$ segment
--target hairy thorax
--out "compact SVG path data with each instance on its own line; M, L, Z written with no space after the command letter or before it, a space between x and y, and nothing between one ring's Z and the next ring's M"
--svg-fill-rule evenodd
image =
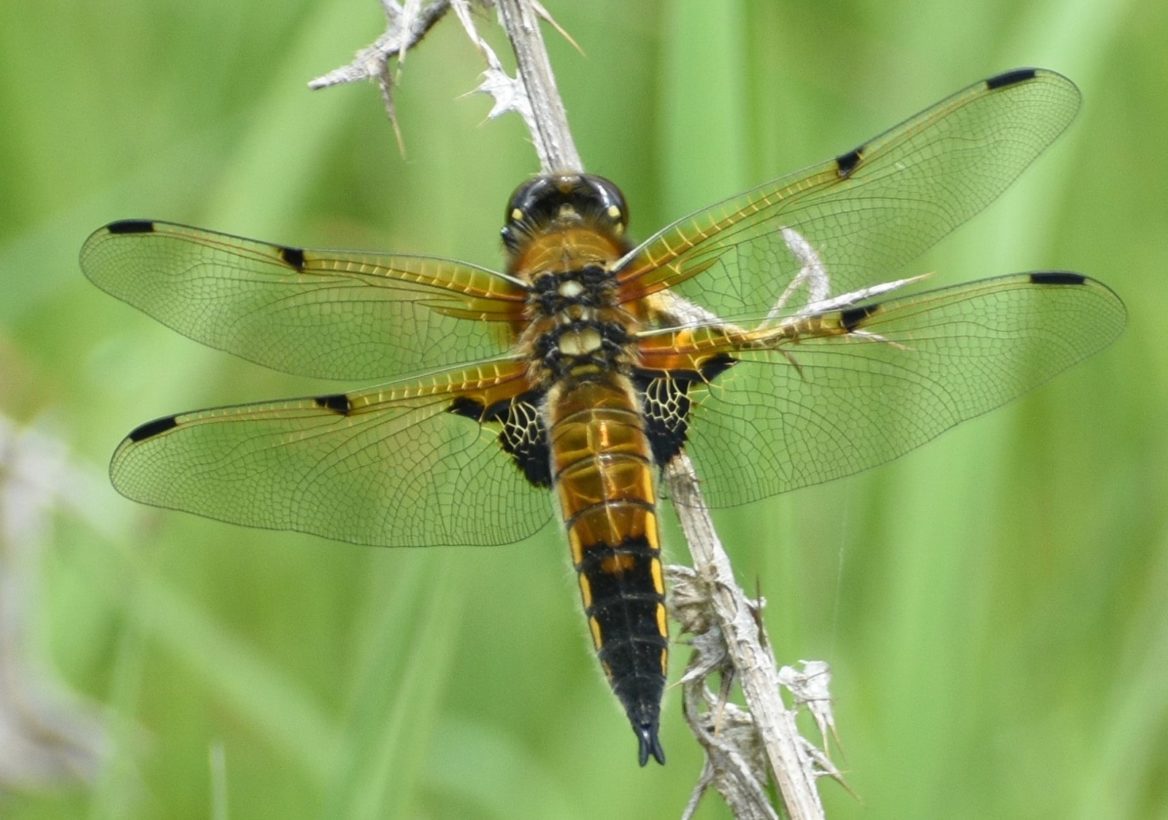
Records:
M519 339L520 347L529 353L531 383L547 390L596 379L627 377L635 364L633 339L638 328L638 319L617 304L617 282L610 268L624 250L618 240L590 227L581 226L534 237L515 262L515 273L532 285L526 311L527 323Z

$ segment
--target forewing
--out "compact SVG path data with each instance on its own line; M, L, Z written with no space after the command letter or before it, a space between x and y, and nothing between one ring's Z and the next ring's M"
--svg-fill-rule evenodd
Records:
M974 84L839 158L763 185L682 219L656 234L621 261L622 297L632 300L667 287L726 320L768 312L806 263L793 244L813 248L830 282L826 296L848 293L891 278L896 271L996 198L1067 126L1079 107L1080 94L1072 82L1049 70L1023 69Z
M390 379L498 355L510 341L508 323L521 315L525 293L521 284L510 277L456 261L434 258L307 250L255 241L190 227L154 221L122 221L101 228L87 239L81 253L81 268L95 284L190 338L261 364L292 374L347 380Z
M458 400L490 404L521 392L526 386L522 361L500 360L460 371L440 372L414 382L399 382L357 392L199 411L153 421L138 428L117 448L110 467L114 486L130 499L248 526L304 532L353 543L391 546L486 545L514 542L534 533L551 517L548 494L530 485L496 441L497 430L452 411Z
M644 340L658 352L645 357L646 366L689 358L692 369L726 354L739 361L694 394L686 444L710 507L729 506L853 474L898 457L957 424L1004 404L1109 344L1122 331L1126 314L1121 300L1105 286L1075 273L1016 274L887 301L783 320L768 343L757 335L747 344L739 333L717 328L693 328L657 334Z

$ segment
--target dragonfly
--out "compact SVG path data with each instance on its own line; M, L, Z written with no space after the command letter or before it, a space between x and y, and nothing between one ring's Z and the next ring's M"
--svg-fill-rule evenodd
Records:
M500 545L526 539L556 516L562 522L596 654L637 738L639 764L666 760L658 734L669 647L659 517L661 470L682 452L693 461L707 506L721 509L853 474L899 457L957 424L1006 403L1111 343L1126 324L1125 305L1109 287L1078 273L1039 270L921 291L917 277L893 278L908 262L994 200L1069 124L1081 103L1077 86L1056 72L1027 67L973 84L849 152L689 214L636 244L629 237L626 198L609 179L582 173L547 174L523 181L506 204L500 271L439 257L305 249L153 220L118 220L92 233L81 250L81 269L96 285L196 341L286 373L376 385L344 392L178 413L137 426L116 448L109 471L116 490L136 501L253 527L300 531L344 542L382 546Z

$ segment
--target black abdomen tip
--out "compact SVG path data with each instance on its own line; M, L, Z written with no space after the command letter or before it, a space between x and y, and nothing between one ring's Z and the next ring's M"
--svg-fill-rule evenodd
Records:
M634 731L637 735L639 744L638 756L639 764L643 767L647 765L650 755L661 765L665 765L665 755L658 736L658 725L654 722L634 726Z

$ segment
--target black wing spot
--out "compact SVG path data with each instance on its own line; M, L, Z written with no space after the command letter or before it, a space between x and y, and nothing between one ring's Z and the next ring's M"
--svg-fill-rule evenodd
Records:
M480 424L495 423L501 425L498 435L498 441L503 450L510 455L529 483L537 487L551 487L550 454L546 431L539 408L543 394L538 391L528 391L513 398L501 400L486 408L481 402L462 396L456 397L447 409L449 413L471 419Z
M107 224L107 231L112 234L128 234L149 233L154 231L154 222L149 220L121 220Z
M315 397L313 400L317 407L329 410L341 415L347 415L351 410L351 404L348 398L345 394L332 394Z
M546 488L551 486L550 452L547 432L540 409L544 394L536 389L519 394L514 398L501 400L482 410L480 423L494 422L502 425L497 439L504 451L510 455L529 483L536 487ZM458 412L452 404L451 412Z
M996 90L1034 79L1037 73L1035 69L1031 68L1024 68L1008 71L987 79L985 83L988 90Z
M152 438L176 427L178 423L176 416L169 416L151 421L143 424L131 431L128 437L131 442L138 442Z
M719 354L701 363L700 374L703 380L708 383L734 365L738 361L726 354Z
M847 309L841 311L839 315L839 321L842 328L847 332L852 332L857 329L864 320L878 311L879 305L863 305Z
M727 355L720 354L701 363L699 371L680 370L672 371L634 370L633 382L640 396L646 432L655 464L662 467L682 450L687 439L689 414L692 406L689 390L694 385L709 384L712 380L735 364L736 360Z
M484 404L463 396L458 396L453 401L447 412L471 419L477 422L482 420L484 411Z
M282 260L291 267L301 272L304 268L305 260L303 249L292 247L281 247L279 253Z
M1034 273L1030 274L1030 283L1038 285L1084 285L1086 281L1086 276L1071 272L1057 272L1048 272Z
M842 178L848 178L860 164L863 158L863 145L847 153L839 156L836 160L838 175Z

